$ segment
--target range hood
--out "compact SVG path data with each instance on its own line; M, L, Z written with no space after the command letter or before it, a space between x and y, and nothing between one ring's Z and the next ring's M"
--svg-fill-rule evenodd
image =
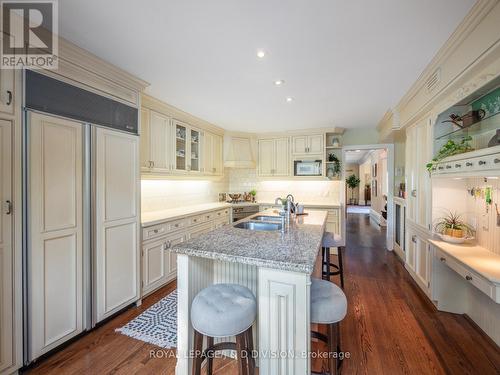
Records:
M255 153L256 141L254 137L244 134L235 134L229 133L224 135L224 167L229 168L256 168L255 156L254 158Z

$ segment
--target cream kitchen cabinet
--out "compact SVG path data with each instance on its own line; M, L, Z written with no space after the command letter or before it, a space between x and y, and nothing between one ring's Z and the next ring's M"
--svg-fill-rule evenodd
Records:
M2 177L0 181L0 201L2 205L0 213L0 374L14 364L13 347L14 349L14 308L13 267L12 228L13 214L11 204L12 201L11 188L12 181L11 176L11 130L12 124L10 121L0 120L0 174Z
M202 145L203 151L203 165L202 170L203 174L210 175L214 175L218 176L223 174L223 141L221 136L219 135L208 132L204 132Z
M174 151L173 160L173 169L178 172L193 173L200 173L202 170L202 150L201 131L177 120L173 120L173 147Z
M14 114L14 77L15 69L0 69L0 112L12 115ZM3 35L9 35L2 32Z
M142 109L141 112L141 170L145 172L158 173L169 173L172 169L172 155L173 151L171 139L172 139L172 127L170 118L152 110Z
M292 155L306 155L308 154L315 155L324 154L324 134L313 134L315 135L310 135L292 136Z
M421 233L412 228L408 228L407 244L406 247L406 267L410 274L424 292L428 295L430 295L431 285L431 269L432 259L431 246Z
M176 268L176 254L168 250L175 245L185 241L186 237L184 231L166 236L145 244L142 249L142 271L142 288L144 295L160 287L170 280L175 278Z
M407 219L423 229L427 230L431 229L431 186L430 176L426 168L426 164L432 159L432 122L430 118L425 118L407 130L406 135L406 184L408 192L407 207Z
M187 216L176 218L171 218L160 223L145 226L142 230L142 296L149 294L172 280L176 278L177 266L177 255L169 250L174 246L185 241L196 237L230 223L230 208L219 209L204 211Z
M282 138L260 139L258 142L259 158L258 172L259 176L266 177L282 177L290 175L290 155L289 138L287 137Z

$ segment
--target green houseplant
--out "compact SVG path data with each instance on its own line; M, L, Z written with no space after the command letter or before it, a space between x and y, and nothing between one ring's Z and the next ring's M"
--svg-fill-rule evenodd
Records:
M360 180L356 175L352 174L353 175L348 176L346 180L346 183L348 187L349 187L351 191L350 204L353 204L354 200L353 195L354 189L359 186L360 182Z
M434 226L435 232L458 238L469 237L473 237L475 233L474 229L469 225L462 220L460 215L454 212L449 211L446 216L438 219Z
M329 153L328 158L329 162L332 162L333 164L333 170L334 176L339 176L341 172L341 165L340 161L337 156L333 153Z
M436 156L425 166L430 173L432 169L440 160L450 156L468 152L474 150L470 144L472 137L470 136L464 136L459 143L452 140L448 140L441 148Z

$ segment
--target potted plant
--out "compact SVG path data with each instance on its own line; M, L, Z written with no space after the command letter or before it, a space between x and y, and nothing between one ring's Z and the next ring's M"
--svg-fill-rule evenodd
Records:
M353 204L354 200L353 195L354 189L358 187L360 183L360 180L356 175L352 174L346 179L346 183L348 187L349 187L351 191L350 204Z
M254 189L252 189L249 193L252 197L252 202L255 202L256 201L256 197L257 191Z
M437 233L457 238L473 237L475 232L473 228L462 220L460 215L455 212L450 211L446 216L438 219L434 227Z
M334 176L339 176L341 172L341 165L340 161L337 156L333 153L329 153L328 157L328 161L333 163L333 172Z
M474 150L470 144L472 138L471 136L462 137L462 139L458 143L452 140L448 140L441 148L436 156L432 160L431 162L426 165L427 170L431 173L433 167L441 160L445 158L450 156L468 152Z

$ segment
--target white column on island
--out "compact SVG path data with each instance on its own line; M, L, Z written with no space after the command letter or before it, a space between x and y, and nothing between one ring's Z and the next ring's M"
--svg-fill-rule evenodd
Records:
M310 276L306 274L265 268L259 268L258 272L259 316L259 348L260 358L259 375L298 375L310 373L310 314Z
M259 375L299 375L310 373L310 320L309 316L310 292L310 276L305 273L293 272L276 269L261 268L246 264L226 262L179 254L177 287L178 299L177 360L176 375L191 375L192 360L190 354L193 343L193 331L190 320L191 301L200 290L215 283L228 282L247 286L255 293L258 301L258 313L254 339L254 349L258 350L260 355L257 361L259 366Z

